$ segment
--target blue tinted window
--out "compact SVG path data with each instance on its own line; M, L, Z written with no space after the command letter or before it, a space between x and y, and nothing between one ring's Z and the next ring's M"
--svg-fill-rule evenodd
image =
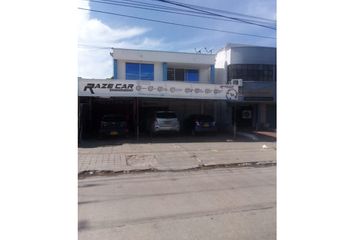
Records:
M186 80L188 81L192 81L195 82L199 81L199 74L198 70L192 70L190 69L185 72L187 72L187 76Z
M133 63L126 63L126 79L129 80L137 80L141 79L139 77L140 68L139 64Z
M140 64L141 69L140 70L140 79L143 80L154 80L154 65L152 64Z
M152 64L148 64L130 63L126 63L126 79L129 80L154 80L154 65Z

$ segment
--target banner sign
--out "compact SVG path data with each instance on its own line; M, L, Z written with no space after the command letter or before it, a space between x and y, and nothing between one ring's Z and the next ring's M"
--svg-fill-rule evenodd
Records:
M139 97L162 98L173 98L196 99L204 99L227 100L233 101L238 100L238 85L223 85L211 84L191 83L171 81L161 81L157 82L153 81L145 81L141 80L137 81L131 80L97 80L79 79L79 96L106 97Z

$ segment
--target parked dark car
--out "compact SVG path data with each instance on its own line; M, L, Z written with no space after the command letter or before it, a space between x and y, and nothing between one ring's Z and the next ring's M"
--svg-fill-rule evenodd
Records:
M207 132L214 132L217 130L215 122L212 116L199 114L194 114L196 115L191 115L186 119L185 120L183 126L185 131L193 134L194 136L196 133Z
M107 114L102 117L100 122L99 135L102 136L115 136L126 135L128 132L128 126L127 121L125 116L116 114Z

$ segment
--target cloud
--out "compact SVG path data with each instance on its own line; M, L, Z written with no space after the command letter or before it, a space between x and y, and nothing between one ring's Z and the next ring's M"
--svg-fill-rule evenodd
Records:
M79 42L84 43L90 42L95 43L108 43L117 42L121 40L131 38L142 34L148 31L147 29L139 28L135 27L133 28L113 29L103 23L97 19L90 19L86 21L79 31Z
M131 27L127 26L119 28L112 28L98 19L92 18L90 16L89 11L79 10L78 21L78 41L79 45L78 56L78 72L80 77L89 78L110 78L113 74L113 61L109 49L102 49L102 47L113 47L145 49L158 49L161 45L163 41L162 39L153 39L146 37L141 37L150 30L149 29L138 27ZM90 9L89 2L79 1L79 6L82 8Z

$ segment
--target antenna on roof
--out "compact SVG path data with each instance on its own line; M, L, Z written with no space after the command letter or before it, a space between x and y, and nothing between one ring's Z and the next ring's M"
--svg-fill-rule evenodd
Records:
M206 52L207 53L212 54L212 49L208 50L205 46L204 48Z
M197 53L201 54L201 50L203 49L198 50L195 48L194 48L196 53Z

